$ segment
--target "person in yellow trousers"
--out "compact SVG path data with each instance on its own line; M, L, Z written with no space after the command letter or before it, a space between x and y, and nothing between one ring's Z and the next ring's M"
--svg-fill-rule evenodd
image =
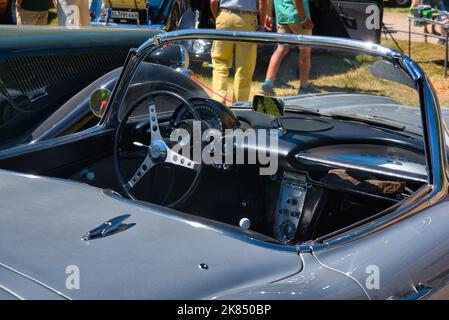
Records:
M234 98L237 101L248 101L250 98L251 85L257 57L257 45L249 43L238 43L222 41L214 41L211 54L213 70L213 87L215 94L214 99L223 103L227 100L232 100L232 97L227 97L229 71L233 64L233 58L235 57ZM267 0L210 0L211 10L213 15L216 20L216 29L223 30L232 30L263 31L265 27L258 27L265 24L267 5Z

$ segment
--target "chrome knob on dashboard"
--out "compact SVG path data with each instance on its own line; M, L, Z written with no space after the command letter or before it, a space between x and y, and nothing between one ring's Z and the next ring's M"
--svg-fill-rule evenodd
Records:
M247 218L243 218L239 221L239 225L242 229L247 230L249 229L251 225L251 221Z

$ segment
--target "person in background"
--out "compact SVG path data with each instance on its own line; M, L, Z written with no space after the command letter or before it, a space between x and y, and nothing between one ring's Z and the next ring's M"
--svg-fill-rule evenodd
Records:
M449 22L449 0L440 0L439 5L439 10L443 11L443 14L439 16L439 21L442 23L448 24ZM443 27L441 27L441 36L445 37L447 32L445 28ZM439 39L438 42L440 44L445 44L445 40L441 39Z
M274 7L276 16L278 33L288 33L304 35L311 35L314 25L311 19L308 0L274 0ZM262 92L266 95L275 95L273 88L273 83L280 66L283 59L289 51L288 46L279 45L271 58L267 72L265 81L262 86ZM299 60L300 78L300 85L298 93L306 94L317 92L309 82L309 78L311 66L311 48L300 48ZM273 20L271 0L268 6L267 20L266 23L269 28Z
M413 10L421 5L428 5L435 9L439 8L440 6L440 1L436 0L412 0L410 11L414 11ZM436 26L432 24L431 29L431 33L434 35L441 36L441 34L436 31ZM430 33L428 29L428 25L426 24L422 24L424 27L424 33Z
M50 6L51 5L50 0L16 0L16 9L17 25L47 25Z
M232 67L234 55L235 57L234 97L238 101L248 101L250 97L251 86L257 58L257 45L249 43L237 43L221 41L214 41L211 54L213 69L213 87L216 100L225 103L227 94L228 85L229 69ZM258 24L264 24L266 16L266 4L267 0L210 0L210 5L212 13L216 21L216 29L223 30L232 30L263 31L263 27L259 27Z
M88 0L54 0L60 26L73 27L88 26L90 25L89 2Z

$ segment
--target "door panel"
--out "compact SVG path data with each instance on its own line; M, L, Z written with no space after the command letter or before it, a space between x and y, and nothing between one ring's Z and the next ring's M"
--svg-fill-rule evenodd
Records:
M380 39L383 11L383 0L342 1L338 0L315 0L311 5L311 14L315 24L314 33L320 35L342 37L379 43ZM373 23L373 15L378 15L377 23Z

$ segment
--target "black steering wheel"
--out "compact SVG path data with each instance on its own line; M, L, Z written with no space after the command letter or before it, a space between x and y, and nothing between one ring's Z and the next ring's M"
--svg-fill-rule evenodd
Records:
M124 194L132 199L137 200L132 191L138 182L156 165L166 163L187 168L195 172L195 177L183 195L173 202L165 206L171 208L176 208L183 204L191 195L195 190L199 182L203 167L202 162L198 163L173 151L169 148L161 135L156 110L155 96L168 96L176 99L183 103L189 110L196 121L202 121L197 111L189 101L176 93L169 91L160 90L146 94L134 102L134 103L127 111L118 125L115 136L113 153L115 170L116 176ZM123 177L120 164L119 147L122 135L129 117L136 108L148 99L148 110L151 140L145 158L131 178L127 182Z

